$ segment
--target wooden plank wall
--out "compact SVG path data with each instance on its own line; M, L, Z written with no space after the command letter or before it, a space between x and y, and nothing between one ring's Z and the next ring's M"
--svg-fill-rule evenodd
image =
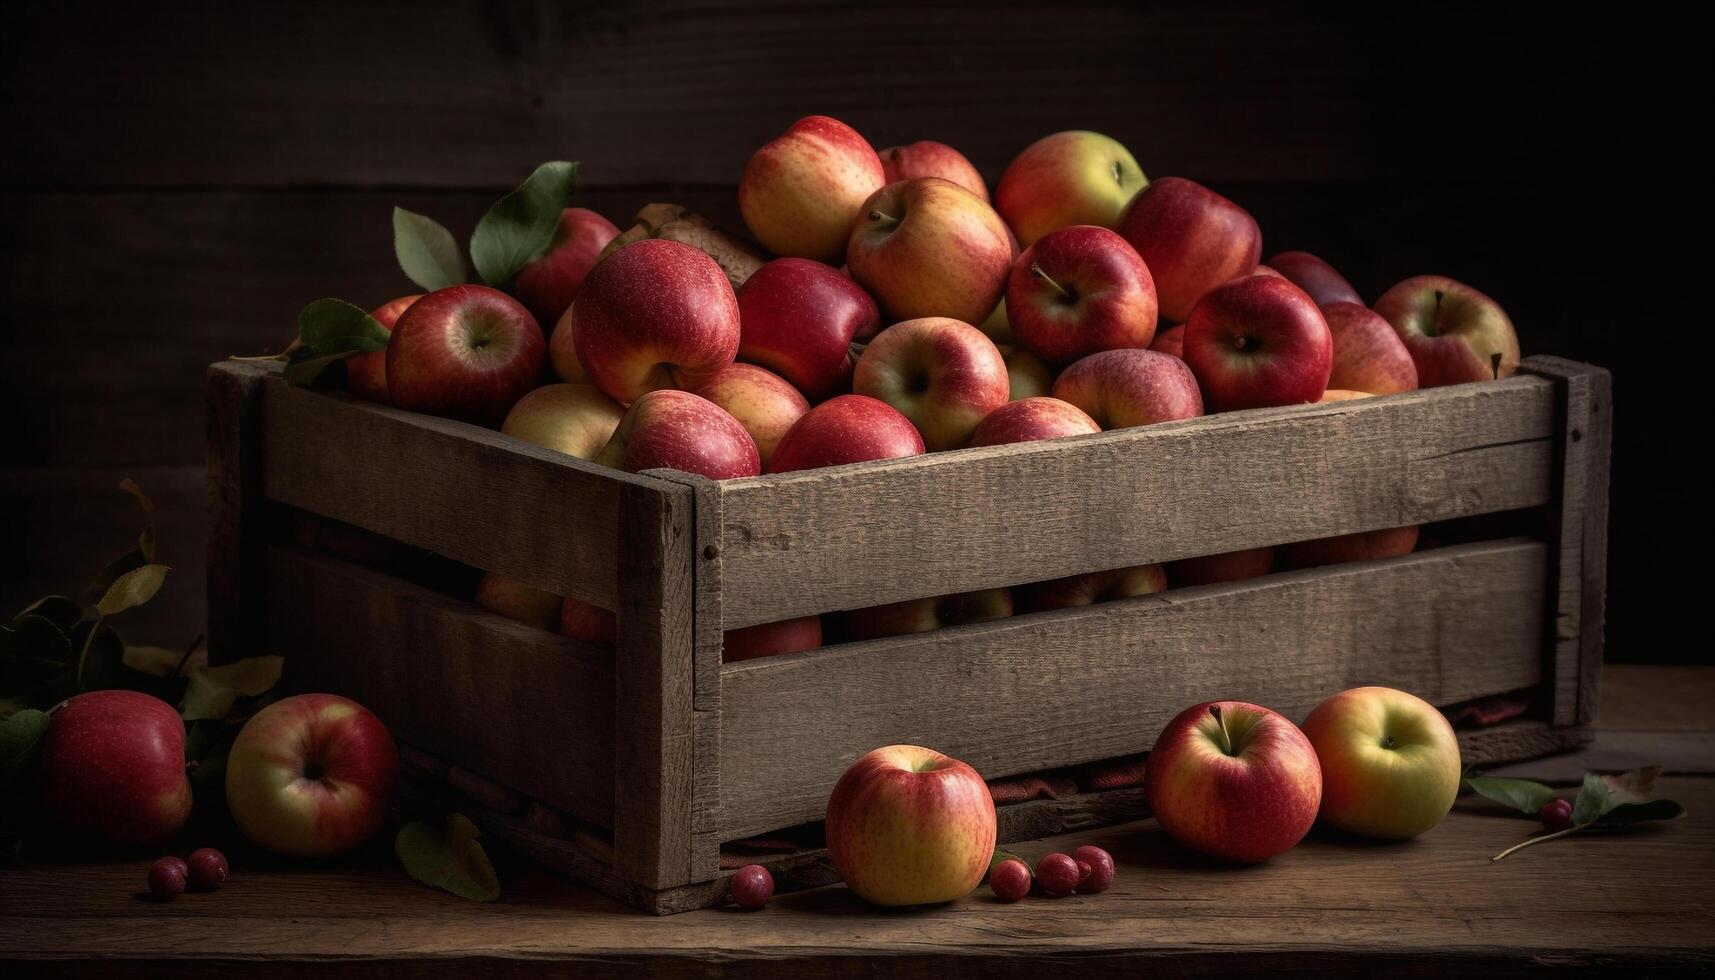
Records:
M1703 158L1689 147L1697 58L1689 35L1640 18L1576 18L1480 5L1345 12L1291 4L879 2L713 4L675 0L556 5L545 0L135 5L104 1L0 7L0 131L8 134L0 170L0 538L0 609L80 584L134 534L131 504L110 488L129 473L161 503L165 558L178 567L161 599L129 617L139 638L185 643L203 623L202 371L212 359L279 348L303 302L328 294L374 305L408 288L393 266L387 211L395 203L436 215L463 232L488 203L542 158L583 160L582 202L620 221L650 199L681 199L724 221L737 217L732 187L749 151L802 113L822 111L848 119L880 146L933 137L963 148L992 180L1024 142L1059 128L1095 127L1127 142L1151 175L1192 175L1236 197L1262 221L1269 247L1311 247L1338 263L1368 296L1408 273L1442 271L1489 289L1518 319L1526 348L1609 365L1621 382L1612 551L1619 566L1676 533L1691 500L1687 456L1668 451L1672 428L1648 421L1690 411L1687 387L1641 381L1659 360L1647 340L1652 323L1691 323L1694 250L1655 248L1694 207L1669 207ZM1690 579L1638 586L1613 578L1612 656L1676 657L1671 609L1689 606Z

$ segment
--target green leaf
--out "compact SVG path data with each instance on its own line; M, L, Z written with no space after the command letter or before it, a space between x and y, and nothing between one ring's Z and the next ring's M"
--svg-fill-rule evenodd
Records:
M226 718L238 697L254 697L266 693L277 684L281 675L284 659L280 656L260 656L214 667L198 666L191 669L181 714L188 721Z
M1488 777L1467 777L1464 781L1466 787L1486 798L1533 817L1537 816L1543 806L1555 798L1556 794L1552 788L1537 782L1519 779Z
M420 822L411 822L401 828L395 842L395 851L406 871L420 882L475 901L496 901L500 896L500 885L487 856L479 841L480 831L469 819L460 814L449 814L444 832Z
M85 594L92 601L104 595L120 577L129 572L149 564L149 560L139 548L132 550L109 562L86 588Z
M561 213L566 206L575 183L578 167L577 162L551 161L539 166L519 187L492 206L479 222L471 238L470 253L477 271L489 285L503 288L511 283L524 266L544 252L551 244Z
M65 596L51 595L38 600L20 612L17 618L34 615L48 619L63 632L70 632L83 617L84 607L75 600Z
M111 616L147 602L156 594L163 582L169 566L157 564L149 564L130 571L119 577L97 603L97 611L104 616Z
M1614 806L1608 785L1600 775L1590 771L1585 776L1579 792L1573 804L1572 821L1574 825L1582 825L1592 823Z
M313 301L301 310L298 318L299 334L283 372L284 380L293 385L307 385L313 382L328 365L357 354L385 350L391 333L363 310L347 302L334 298L324 298Z
M396 206L393 212L394 246L400 268L411 281L426 291L433 291L467 282L468 276L464 257L453 235L443 226L431 218Z
M27 708L0 719L0 787L8 786L33 763L39 752L40 744L47 730L50 718L46 712Z
M313 384L329 366L357 355L363 352L352 350L318 357L311 348L300 347L291 354L282 370L283 380L290 385L299 386L308 386Z

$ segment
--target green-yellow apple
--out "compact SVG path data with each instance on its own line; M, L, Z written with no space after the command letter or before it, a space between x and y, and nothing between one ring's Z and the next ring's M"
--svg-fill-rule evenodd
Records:
M750 276L737 293L741 322L739 359L768 368L792 383L811 401L820 401L849 388L852 369L863 346L881 329L880 313L873 299L859 285L832 267L809 259L783 258L768 262Z
M744 363L733 363L695 392L727 412L741 424L754 441L762 467L766 467L779 440L792 425L810 409L809 403L799 391L783 378L763 368Z
M1184 322L1202 295L1220 285L1253 272L1261 255L1261 231L1252 216L1237 204L1199 184L1183 178L1171 177L1157 180L1135 198L1117 225L1117 230L1140 254L1154 277L1161 315L1172 322Z
M526 308L501 291L483 285L458 285L431 292L410 305L394 325L386 352L386 376L391 402L399 407L488 426L499 425L513 405L540 382L544 367L546 343L541 329Z
M1050 395L1056 378L1055 372L1034 355L1023 349L1003 349L1002 351L1009 379L1009 398L1013 401Z
M1168 588L1165 570L1161 564L1150 564L1066 577L1021 587L1017 590L1021 607L1032 612L1077 607L1160 592Z
M1112 230L1090 225L1075 225L1048 233L1029 246L1017 259L1009 276L1006 296L1009 321L1019 343L1044 361L1062 365L1099 351L1150 347L1157 325L1157 297L1150 271L1132 247Z
M1333 364L1328 384L1330 388L1374 394L1388 394L1414 390L1418 387L1417 371L1410 352L1388 321L1366 307L1350 302L1334 302L1321 305L1322 314L1329 328L1333 344Z
M930 176L899 182L879 189L864 202L851 228L847 259L852 279L874 296L888 321L928 317L949 317L970 324L985 322L1000 301L1013 258L1012 240L1004 222L987 203L955 183Z
M225 783L227 805L235 822L251 841L275 853L298 858L329 857L347 853L367 840L383 824L398 779L399 759L394 740L384 724L363 706L337 695L312 693L279 700L251 717L235 739L228 758Z
M754 238L776 255L809 258L837 266L844 255L852 225L866 199L886 183L882 162L869 142L849 126L828 116L808 116L799 120L778 137L757 150L746 166L739 187L739 208Z
M587 384L562 383L543 386L528 393L515 404L502 424L501 432L537 445L586 460L593 459L606 444L624 413L624 409L597 389Z
M619 229L602 215L584 208L564 208L550 244L544 253L524 266L514 281L513 293L530 310L545 331L556 324L572 303L589 272L601 258L604 249L619 233Z
M390 402L386 376L386 350L360 353L344 361L348 387L352 393L369 400L384 403ZM421 293L397 298L371 311L369 315L390 333L402 313L418 299L423 298Z
M1251 275L1213 288L1198 302L1186 324L1183 355L1200 385L1207 406L1214 412L1316 402L1328 388L1333 362L1333 340L1324 316L1308 295L1283 277Z
M1002 587L964 593L908 600L839 613L835 620L842 634L849 640L865 640L931 631L943 628L1003 619L1013 615L1014 607L1011 591Z
M865 349L853 372L853 392L886 402L908 418L922 435L924 444L931 452L964 447L983 418L1010 400L1010 382L1004 358L991 340L969 323L946 317L926 317L893 324L875 337Z
M868 396L853 394L838 396L814 407L794 424L777 444L768 469L769 474L876 460L915 456L925 452L924 441L911 421L887 403Z
M578 360L571 325L571 306L553 327L548 339L548 355L554 376L563 382L589 384L589 376Z
M1084 410L1104 431L1200 416L1203 412L1203 403L1196 379L1184 360L1152 350L1123 349L1099 352L1083 358L1061 372L1054 385L1053 395Z
M988 414L976 428L968 444L973 447L1007 444L1099 432L1100 428L1090 416L1070 403L1051 397L1030 397L1008 402Z
M491 612L544 630L553 631L558 627L563 601L561 597L533 587L515 579L489 572L479 582L474 598L475 603Z
M993 799L983 778L971 766L930 749L909 745L891 745L868 752L843 773L829 798L825 826L829 856L850 889L865 900L881 906L906 906L951 901L969 894L983 879L994 851L998 826Z
M1268 265L1305 291L1318 305L1323 306L1338 302L1348 302L1362 306L1362 298L1350 283L1326 261L1311 253L1302 251L1280 252L1268 259Z
M1424 388L1513 376L1520 360L1520 346L1511 320L1494 300L1469 286L1443 276L1417 276L1394 285L1376 303L1374 308L1399 334L1416 365L1419 385Z
M1383 687L1361 687L1334 695L1314 709L1304 723L1304 731L1319 758L1324 789L1320 817L1330 825L1350 833L1384 839L1412 838L1438 825L1450 810L1460 788L1462 767L1458 742L1451 725L1435 707L1409 693Z
M1287 719L1267 708L1240 701L1216 701L1191 706L1168 723L1158 738L1145 766L1145 789L1152 811L1164 830L1181 844L1214 857L1237 862L1260 862L1287 851L1302 839L1314 823L1323 793L1323 776L1309 738Z
M646 392L661 389L695 390L736 359L741 326L736 298L728 277L708 254L683 243L662 239L644 239L618 249L592 269L568 315L577 359L596 387L619 402L630 403Z
M634 473L652 469L671 469L719 480L758 475L761 471L757 445L743 425L728 412L707 399L687 391L664 389L647 392L631 404L594 462Z
M1023 150L1006 168L995 191L996 207L1026 248L1048 232L1074 225L1096 225L1112 229L1129 202L1149 183L1144 173L1129 150L1111 137L1088 131L1064 131L1044 137Z
M184 827L192 808L192 791L186 772L184 724L175 708L158 698L132 691L104 690L75 695L52 710L41 744L40 767L40 798L44 812L56 827L113 844L129 846L160 845Z
M1279 549L1279 560L1282 567L1292 569L1394 557L1411 553L1415 549L1419 536L1419 528L1416 524L1401 527L1358 532L1283 545Z
M884 170L886 184L921 177L937 177L951 181L965 188L986 202L990 200L988 189L980 173L962 153L944 143L925 140L902 146L891 147L878 151Z
M1016 338L1013 333L1003 296L1001 301L984 321L976 325L999 346L1005 347L1016 346Z
M1275 564L1275 548L1265 547L1248 549L1183 559L1168 563L1167 567L1170 580L1176 588L1246 580L1270 574Z

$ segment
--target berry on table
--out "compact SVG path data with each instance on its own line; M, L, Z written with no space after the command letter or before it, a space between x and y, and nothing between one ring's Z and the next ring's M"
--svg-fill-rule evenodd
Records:
M1115 865L1112 856L1104 849L1091 845L1082 845L1073 852L1072 857L1079 864L1080 876L1077 886L1078 893L1091 894L1101 892L1110 887L1115 875Z
M212 848L201 848L191 853L186 860L190 887L198 891L216 891L226 881L229 871L227 859L220 851Z
M1027 895L1031 887L1032 877L1030 868L1022 861L1015 858L1009 858L995 864L989 873L989 885L996 898L1004 902L1016 902Z
M152 865L148 874L148 886L151 896L162 901L172 900L185 891L188 872L186 862L175 856L167 856L159 859Z
M742 910L753 911L764 907L772 895L774 888L774 881L769 871L762 866L753 864L739 868L729 879L729 888L733 902Z
M1038 885L1047 896L1060 897L1072 894L1078 885L1079 871L1076 860L1063 853L1056 852L1044 856L1038 863L1035 870Z
M1564 798L1557 798L1544 805L1539 812L1539 818L1546 829L1551 832L1556 832L1568 829L1572 826L1572 804Z

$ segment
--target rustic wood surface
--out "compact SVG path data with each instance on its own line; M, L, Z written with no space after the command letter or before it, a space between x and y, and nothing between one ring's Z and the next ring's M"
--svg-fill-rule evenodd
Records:
M1533 506L1549 501L1554 443L1554 383L1526 377L1337 403L1230 413L1048 442L1017 444L723 482L725 617L729 628L940 593L1018 584L1092 571ZM932 583L912 573L933 568Z
M529 867L503 863L504 899L494 906L469 903L412 883L381 854L332 867L237 866L225 890L158 906L137 898L148 861L33 867L0 873L0 953L8 975L105 976L122 967L211 976L265 963L284 975L582 976L802 977L812 974L940 978L957 971L1032 978L1063 969L1088 977L1310 971L1343 975L1439 976L1456 970L1517 975L1564 970L1715 969L1715 936L1706 891L1715 862L1715 779L1666 777L1659 789L1689 807L1688 818L1619 836L1574 837L1490 865L1488 857L1525 836L1533 824L1503 816L1480 801L1462 801L1445 824L1414 843L1380 846L1316 833L1293 852L1258 868L1231 868L1196 859L1168 842L1151 820L1022 847L1027 856L1090 840L1113 851L1120 871L1114 888L1102 895L1000 906L980 893L950 906L888 913L864 907L839 886L779 897L761 914L716 910L660 919L642 915ZM1663 673L1651 668L1608 668L1613 726L1651 726L1662 753L1672 753L1673 729L1708 729L1715 670Z

